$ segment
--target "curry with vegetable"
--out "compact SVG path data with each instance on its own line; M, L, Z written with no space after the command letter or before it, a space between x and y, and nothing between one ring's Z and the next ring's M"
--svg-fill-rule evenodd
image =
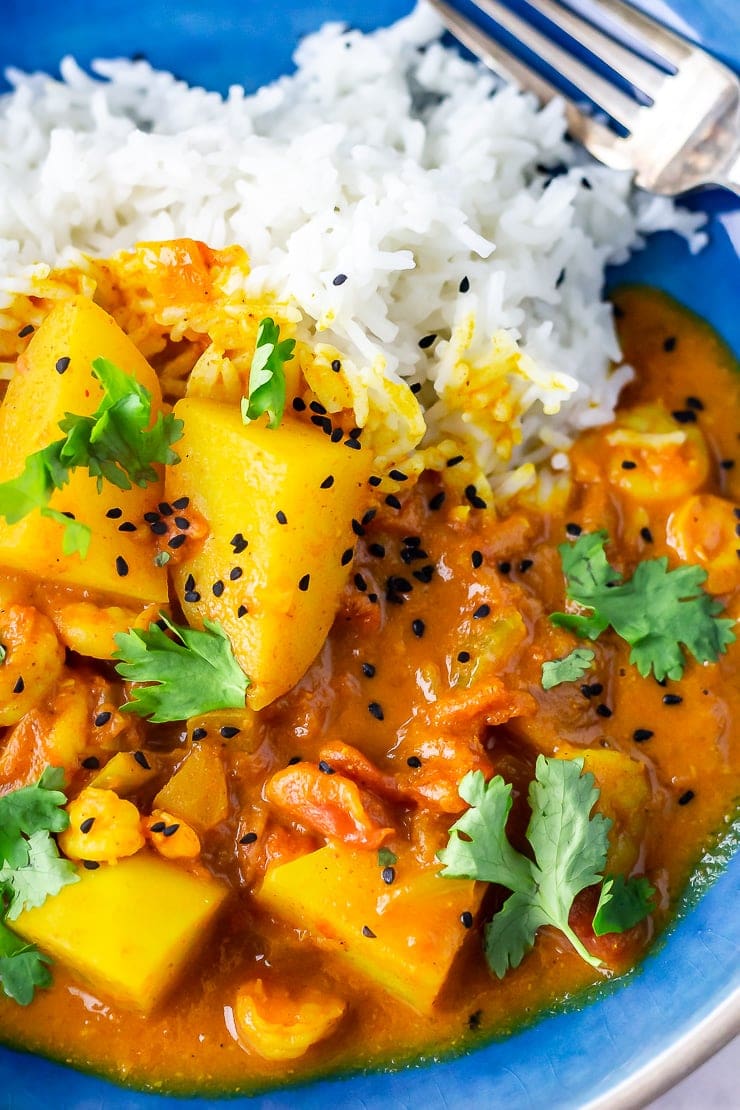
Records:
M129 283L101 263L94 298L72 288L59 301L21 305L30 321L18 330L18 364L0 409L0 857L0 1034L4 1040L149 1088L250 1090L339 1068L398 1063L448 1050L466 1051L594 983L621 975L638 961L671 916L692 868L732 817L740 785L740 651L735 636L740 580L739 379L732 356L709 328L657 291L625 288L614 300L625 358L637 369L611 425L586 430L570 450L567 481L495 507L462 453L422 472L380 452L342 395L341 351L308 350L276 304L249 306L242 354L226 339L218 356L200 321L212 310L211 272L224 258L196 244L146 245L148 285Z

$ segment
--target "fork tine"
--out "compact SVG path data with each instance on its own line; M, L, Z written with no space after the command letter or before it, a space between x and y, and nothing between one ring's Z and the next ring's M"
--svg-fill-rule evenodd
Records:
M435 9L450 33L487 66L506 80L532 92L545 104L556 97L564 101L569 130L573 137L592 150L598 149L598 157L617 169L626 169L630 166L621 151L618 139L607 127L582 113L569 98L532 68L517 58L444 0L428 0L429 4Z
M595 20L602 11L608 15L615 25L632 37L643 41L654 52L677 69L688 57L694 48L678 36L651 18L621 0L599 0L598 9L593 13Z
M585 18L554 0L528 0L529 6L540 12L606 64L617 74L654 100L667 76L654 65L647 61L618 42Z
M510 33L592 100L627 131L631 130L639 107L635 101L558 45L497 0L474 0L479 9Z

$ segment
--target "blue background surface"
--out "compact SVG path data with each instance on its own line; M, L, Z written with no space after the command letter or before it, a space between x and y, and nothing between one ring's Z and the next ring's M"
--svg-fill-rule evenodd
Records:
M328 1105L355 1110L422 1107L426 1110L459 1110L472 1106L508 1106L520 1110L574 1107L607 1090L658 1055L740 986L740 856L736 858L631 980L580 1011L548 1017L529 1030L456 1060L393 1074L330 1080L234 1103L262 1110L318 1110ZM346 21L367 31L409 11L410 0L225 0L211 7L203 0L114 0L4 0L0 7L0 65L57 73L60 57L71 52L84 65L95 57L125 56L142 51L157 66L168 68L196 84L223 91L236 82L250 90L292 68L291 55L297 39L329 19ZM663 288L709 319L740 355L740 202L714 189L693 197L688 203L709 213L710 247L694 258L673 235L660 235L608 280L645 280ZM172 1099L126 1091L47 1061L0 1049L0 1107L21 1110L50 1103L60 1110L152 1110L205 1108L210 1101ZM643 6L738 67L740 63L740 6L721 0L641 0Z

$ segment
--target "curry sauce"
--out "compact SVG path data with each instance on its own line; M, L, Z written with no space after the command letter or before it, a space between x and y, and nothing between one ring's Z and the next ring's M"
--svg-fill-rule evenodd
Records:
M573 489L546 509L519 507L504 515L461 502L438 475L426 474L410 493L384 500L358 524L356 554L335 622L320 654L296 686L237 729L227 710L181 726L135 724L124 739L129 751L145 750L162 783L198 745L223 764L228 785L227 814L202 837L201 867L229 886L223 911L168 999L145 1017L98 996L57 963L52 986L24 1008L0 998L1 1039L148 1089L250 1091L330 1071L397 1064L446 1052L463 1052L521 1025L575 992L627 971L669 921L692 869L733 818L740 788L740 645L736 642L712 665L689 661L680 681L643 678L629 661L630 647L609 631L590 644L596 656L583 680L542 689L542 663L566 655L580 641L548 619L567 605L558 545L582 533L607 529L610 559L627 578L641 560L667 557L670 567L702 561L729 618L738 616L740 485L740 377L732 356L708 326L656 291L628 287L614 297L623 351L637 375L624 392L615 426L586 431L572 450ZM611 800L612 848L626 873L646 874L658 891L653 914L628 932L595 937L589 928L595 906L589 890L576 898L570 924L605 965L596 971L577 956L563 936L545 927L520 965L498 981L487 968L481 950L481 927L504 900L495 886L458 905L448 928L457 956L438 1000L425 1014L392 996L338 950L272 912L258 896L266 870L318 852L326 838L291 805L310 767L317 782L357 782L375 824L393 835L352 849L374 854L383 842L392 854L378 859L377 890L403 880L403 867L431 866L461 808L457 786L470 769L499 774L514 786L509 838L522 849L528 812L526 797L538 755L570 757L592 752L594 774L617 752L627 770ZM235 1013L239 987L258 976L283 989L299 983L344 1003L343 1017L324 1039L290 1062L269 1061L245 1048ZM633 439L614 437L624 413L652 413L657 404L667 425L666 469L651 468L645 497L638 494L645 463ZM71 656L67 664L97 690L97 708L120 699L120 684L113 672ZM32 740L12 757L0 746L0 789L23 782L35 753ZM27 586L34 605L52 615L60 606L58 592ZM706 475L694 485L692 441L674 432L700 433ZM98 770L81 764L70 793L77 793ZM135 799L150 807L154 787L142 787ZM366 924L367 963L372 964L373 929Z

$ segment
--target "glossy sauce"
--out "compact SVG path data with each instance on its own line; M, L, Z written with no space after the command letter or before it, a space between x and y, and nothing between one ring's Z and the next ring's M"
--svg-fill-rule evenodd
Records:
M320 845L320 839L298 826L277 822L262 797L264 779L295 757L313 760L329 739L353 744L410 790L451 790L470 765L474 724L487 714L481 757L516 787L512 838L517 839L527 818L523 800L538 752L568 755L579 746L620 751L647 766L651 790L647 823L634 870L647 873L660 892L653 920L613 943L607 957L616 973L631 965L669 918L692 868L726 825L740 791L740 643L713 665L689 664L680 683L644 680L628 662L629 648L607 633L596 648L600 694L587 698L576 683L542 691L541 663L570 651L573 638L551 626L546 615L564 606L562 571L556 549L572 523L587 531L608 527L613 560L628 577L639 560L665 555L677 566L676 552L666 543L666 523L675 506L671 497L644 508L622 497L601 475L575 486L569 503L545 517L520 510L502 521L485 512L455 513L452 496L437 508L440 487L432 477L405 499L402 510L383 509L367 527L338 618L324 650L299 685L262 714L253 750L234 752L224 740L221 751L230 777L234 814L206 839L204 862L231 882L235 891L215 933L164 1007L146 1019L94 998L59 966L54 985L25 1010L0 998L1 1038L149 1088L250 1090L332 1070L401 1062L470 1048L533 1017L602 978L546 928L519 968L499 983L487 969L481 953L479 923L465 935L460 956L432 1018L421 1017L321 951L308 937L261 913L248 894L268 856L287 858ZM710 448L711 466L705 489L740 504L740 379L730 354L705 325L656 292L627 289L617 296L623 348L638 377L625 393L623 406L659 398L669 412L686 410L687 398ZM244 1050L235 1036L232 1006L239 984L266 972L287 984L304 976L349 999L349 1014L336 1034L290 1065L271 1064ZM418 856L431 861L455 816L420 808L395 813L400 837L408 839ZM259 846L233 850L243 828L261 829ZM729 615L738 615L737 593L723 596ZM185 742L175 729L168 730L166 747ZM681 702L665 705L664 696L680 689ZM633 738L640 728L653 734L641 744ZM381 706L383 720L367 710L370 702ZM487 617L474 616L483 603L491 608ZM590 457L587 440L575 450Z

